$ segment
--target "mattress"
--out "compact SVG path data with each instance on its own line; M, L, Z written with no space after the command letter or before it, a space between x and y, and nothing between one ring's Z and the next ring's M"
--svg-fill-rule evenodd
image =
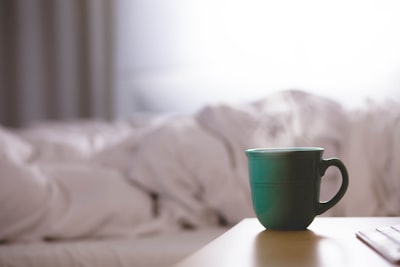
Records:
M0 266L29 267L48 267L94 266L121 267L125 266L146 267L154 267L171 266L200 248L217 237L227 230L227 228L219 227L194 230L186 230L174 232L169 232L145 237L127 238L125 239L81 240L53 242L15 243L17 244L0 245Z

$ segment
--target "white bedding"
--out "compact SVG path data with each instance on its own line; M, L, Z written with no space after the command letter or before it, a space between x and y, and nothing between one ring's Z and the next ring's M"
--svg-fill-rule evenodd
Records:
M326 149L325 157L337 156L343 159L349 170L350 178L350 188L344 199L327 214L341 216L351 216L400 215L399 199L400 175L400 109L398 104L391 106L386 103L367 104L364 109L350 110L331 100L297 91L285 91L253 103L209 105L193 115L143 119L134 118L112 123L100 122L48 123L17 131L0 127L0 240L9 242L110 237L140 237L151 233L166 232L186 227L199 228L215 226L222 222L233 224L245 217L253 216L247 177L247 161L243 151L248 148L269 146L321 146ZM336 189L338 178L336 172L327 172L321 198L328 198Z

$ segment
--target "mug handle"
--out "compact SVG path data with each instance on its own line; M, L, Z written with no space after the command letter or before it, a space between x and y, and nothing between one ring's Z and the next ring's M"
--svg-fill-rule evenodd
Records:
M340 170L342 178L342 183L338 191L332 199L326 202L320 202L318 203L316 212L318 216L319 215L323 213L335 205L344 195L348 187L349 182L347 169L346 168L342 161L337 158L332 158L328 159L322 159L320 167L320 174L322 177L325 173L328 167L333 166L335 166Z

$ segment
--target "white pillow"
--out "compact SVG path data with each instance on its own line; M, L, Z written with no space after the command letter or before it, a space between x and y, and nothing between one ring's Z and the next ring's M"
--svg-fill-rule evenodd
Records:
M9 161L16 162L23 162L28 160L32 156L33 150L31 145L16 134L0 126L0 159L5 159Z
M4 160L0 160L0 241L31 240L35 240L40 239L43 235L47 225L46 219L48 210L47 205L49 198L50 190L47 178L41 174L38 168L30 166L18 164Z

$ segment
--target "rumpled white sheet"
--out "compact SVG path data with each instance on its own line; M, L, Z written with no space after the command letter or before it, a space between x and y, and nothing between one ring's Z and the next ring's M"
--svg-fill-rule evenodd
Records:
M130 178L148 190L156 192L159 196L160 214L159 218L163 220L163 224L205 226L213 224L221 218L229 223L234 223L245 217L253 216L247 172L247 160L244 153L245 149L255 147L294 146L324 146L327 150L327 155L335 155L339 153L343 131L339 130L346 124L340 105L330 100L296 91L288 91L254 103L238 105L219 105L209 106L198 112L194 117L175 119L163 125L151 134L144 136L138 147L138 153L134 154Z
M321 146L325 148L325 157L338 156L345 162L350 174L350 188L344 199L326 214L339 216L356 215L400 215L398 190L400 185L400 113L398 105L367 105L365 109L347 110L332 100L298 91L284 91L255 102L238 105L226 104L210 105L193 115L142 120L135 119L112 123L98 122L50 123L19 131L0 128L0 240L11 241L136 235L185 227L203 227L225 222L232 225L245 217L253 216L244 149L256 147L297 146ZM321 194L321 199L327 199L334 193L339 180L336 172L327 172Z
M111 159L112 151L123 144L120 153L133 148L143 127L133 127L128 123L109 124L98 122L79 123L74 124L56 124L42 125L18 132L2 128L0 134L0 240L13 241L30 241L46 239L62 239L136 235L142 225L146 224L153 216L152 208L153 204L149 194L130 184L121 169L109 167L123 162ZM101 164L106 157L109 166Z

